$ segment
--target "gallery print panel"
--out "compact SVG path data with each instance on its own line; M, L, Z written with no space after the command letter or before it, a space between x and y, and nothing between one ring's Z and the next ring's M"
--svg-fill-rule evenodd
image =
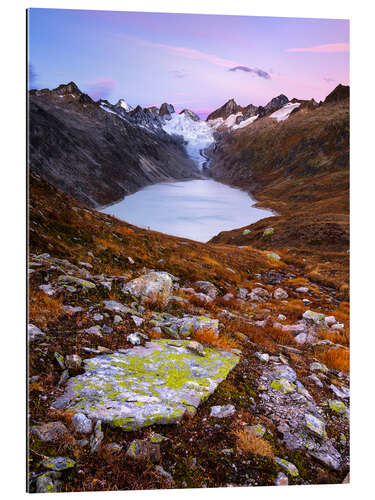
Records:
M28 9L28 217L28 491L34 493L330 484L349 483L349 25L348 20L42 9Z

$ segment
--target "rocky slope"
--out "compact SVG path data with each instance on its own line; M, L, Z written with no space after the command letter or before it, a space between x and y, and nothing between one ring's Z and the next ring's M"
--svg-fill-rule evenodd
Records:
M336 483L344 481L349 469L349 372L348 303L341 299L337 289L306 277L304 263L290 253L227 245L203 244L138 228L86 207L62 193L32 172L30 178L29 335L29 491L70 491Z
M211 241L218 243L228 243L242 245L250 245L263 249L288 249L309 258L310 271L324 275L327 283L334 281L347 289L348 279L349 211L349 111L348 88L340 86L320 105L312 101L301 101L286 120L279 121L269 117L258 119L248 126L221 135L214 150L210 151L211 163L211 174L214 179L248 190L258 201L258 205L273 209L280 215L269 219L262 220L251 226L220 234ZM269 226L274 231L265 237L263 233Z
M40 175L64 192L72 196L91 207L112 203L149 184L169 180L199 177L196 166L187 155L181 139L167 134L161 127L161 119L157 114L139 107L133 110L120 101L114 106L105 101L94 102L89 96L81 92L72 81L69 85L61 85L53 90L34 90L29 92L29 166L31 171Z

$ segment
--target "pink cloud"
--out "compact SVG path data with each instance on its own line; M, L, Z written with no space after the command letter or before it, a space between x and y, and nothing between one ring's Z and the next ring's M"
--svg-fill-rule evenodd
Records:
M221 67L230 68L239 64L238 62L196 50L185 47L181 47L175 46L159 43L150 42L146 40L140 40L140 43L145 46L162 49L170 53L186 58L191 59L200 60L214 64Z
M328 44L309 47L303 48L293 48L285 50L288 52L300 52L323 53L332 53L349 52L349 43L335 43L333 44Z
M90 82L86 84L87 91L92 99L96 100L100 98L104 99L108 97L111 93L113 89L117 84L117 83L114 79L102 77Z
M99 86L99 85L103 86L112 87L116 85L118 83L114 80L109 78L100 78L88 83L88 85L95 86Z

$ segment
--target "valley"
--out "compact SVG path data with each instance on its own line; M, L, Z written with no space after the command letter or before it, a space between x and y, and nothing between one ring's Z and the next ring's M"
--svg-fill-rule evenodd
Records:
M278 96L263 106L239 106L232 98L203 121L190 109L176 113L171 103L152 108L130 107L123 99L114 105L104 100L94 101L72 82L52 89L30 91L28 326L29 489L33 492L56 491L87 491L340 483L348 481L350 389L349 360L349 87L339 86L321 103Z

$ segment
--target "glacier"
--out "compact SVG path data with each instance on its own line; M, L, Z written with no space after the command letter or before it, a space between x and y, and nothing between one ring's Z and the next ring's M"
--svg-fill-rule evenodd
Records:
M162 127L165 132L169 134L173 134L182 136L186 142L186 151L190 158L202 169L204 164L207 160L205 156L202 155L203 150L209 147L214 141L213 129L206 121L195 121L185 114L172 113L165 121Z

